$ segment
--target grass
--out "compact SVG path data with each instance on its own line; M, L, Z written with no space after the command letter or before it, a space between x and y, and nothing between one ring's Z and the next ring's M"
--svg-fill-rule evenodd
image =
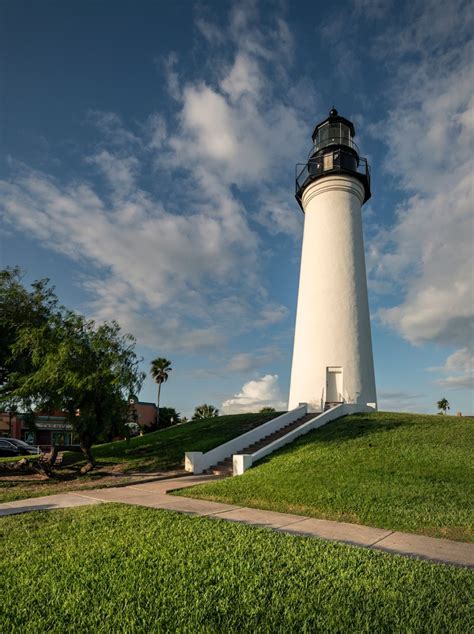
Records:
M133 438L128 441L120 441L97 446L94 450L94 455L101 464L126 464L126 470L152 471L175 468L184 464L184 451L207 451L234 438L279 415L279 413L266 414L244 414L223 416L191 422L142 436Z
M17 462L25 458L32 459L37 459L39 458L39 454L31 454L27 455L23 455L8 457L0 457L0 463L8 463Z
M181 491L181 495L315 517L356 523L464 541L473 541L473 475L474 421L464 418L378 412L345 417L307 435L258 464L242 476Z
M132 482L131 473L163 472L184 467L184 451L207 451L275 417L279 413L222 416L188 423L124 441L113 442L97 446L92 450L98 462L98 469L87 476L78 478L77 473L84 460L81 453L65 453L64 465L59 472L60 480L48 480L15 475L0 476L0 503L20 499L103 486L110 486Z
M2 518L0 522L0 632L286 632L448 632L463 633L470 631L470 606L474 585L471 571L267 530L151 509L116 505L49 511Z

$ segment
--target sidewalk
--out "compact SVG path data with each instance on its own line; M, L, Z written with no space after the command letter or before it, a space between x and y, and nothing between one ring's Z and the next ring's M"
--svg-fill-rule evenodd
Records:
M291 534L321 538L373 549L426 559L431 561L469 567L474 567L474 544L439 539L347 523L323 520L301 516L169 495L168 491L175 490L206 482L215 481L220 476L186 476L177 478L120 487L79 491L0 504L0 517L37 510L47 510L113 502L123 503L192 514L270 528Z

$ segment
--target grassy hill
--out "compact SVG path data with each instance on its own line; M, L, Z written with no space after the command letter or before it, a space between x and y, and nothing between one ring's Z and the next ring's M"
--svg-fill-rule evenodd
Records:
M59 480L41 480L10 475L5 477L0 474L0 503L20 499L101 486L110 486L130 482L129 473L142 473L159 472L182 468L184 464L184 451L207 451L279 415L278 413L266 413L222 416L188 423L124 441L118 441L96 446L93 451L98 463L98 469L85 477L78 477L78 469L84 462L82 454L70 453L65 454L64 467L58 472Z
M128 441L121 441L100 445L94 448L93 452L100 464L109 465L122 465L124 471L139 471L143 472L175 468L184 465L184 451L207 451L234 438L279 415L279 413L265 414L251 414L229 415L189 422L185 424L168 428L164 430L133 438Z
M181 491L181 495L321 518L364 524L389 529L469 541L474 539L473 481L474 420L465 418L378 412L345 417L307 435L269 457L241 476Z

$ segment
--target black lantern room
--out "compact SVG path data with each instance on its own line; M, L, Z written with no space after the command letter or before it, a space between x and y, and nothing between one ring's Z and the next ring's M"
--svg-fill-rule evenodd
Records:
M307 164L297 164L296 189L296 197L300 205L303 192L309 183L329 175L340 173L353 176L363 184L365 193L364 203L371 197L370 184L370 172L367 159L360 157L358 148L354 141L355 131L353 123L340 115L334 107L330 110L328 118L316 125L312 137L313 145L310 151Z

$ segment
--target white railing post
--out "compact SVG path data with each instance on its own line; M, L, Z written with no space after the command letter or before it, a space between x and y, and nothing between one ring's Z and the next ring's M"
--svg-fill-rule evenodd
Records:
M253 463L252 455L246 454L233 454L233 474L234 476L238 475L242 475L245 471L251 467Z
M203 459L202 461L203 452L198 452L185 452L185 471L190 472L196 474L201 474L204 470L202 465Z
M194 473L201 473L210 467L231 456L251 445L256 442L304 416L307 412L307 404L305 403L298 407L270 420L239 436L205 453L199 452L185 452L185 470Z

